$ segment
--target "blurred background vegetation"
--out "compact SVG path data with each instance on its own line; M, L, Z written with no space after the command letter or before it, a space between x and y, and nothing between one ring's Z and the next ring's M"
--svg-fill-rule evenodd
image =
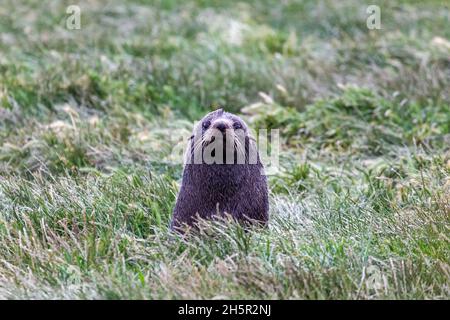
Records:
M450 11L448 1L371 1L381 9L381 30L367 29L367 4L352 0L338 1L202 1L75 1L1 0L0 9L0 298L264 298L343 299L368 298L449 298L450 128ZM218 236L194 235L191 240L172 236L167 229L182 171L180 164L169 161L175 143L192 129L193 122L218 105L245 118L251 127L281 129L281 171L269 178L271 193L271 228L261 233L244 233L239 226L212 225ZM81 30L66 29L67 7L74 4L81 8Z

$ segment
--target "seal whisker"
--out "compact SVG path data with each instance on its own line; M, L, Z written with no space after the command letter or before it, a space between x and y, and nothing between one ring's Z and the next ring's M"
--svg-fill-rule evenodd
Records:
M234 142L234 146L235 144L236 150L238 155L245 155L245 151L241 141L239 139L235 139Z

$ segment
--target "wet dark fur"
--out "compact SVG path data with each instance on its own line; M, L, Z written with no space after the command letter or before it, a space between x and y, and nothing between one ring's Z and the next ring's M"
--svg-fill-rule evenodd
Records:
M185 164L181 187L174 210L171 225L171 229L182 230L185 226L194 227L197 217L209 219L215 216L222 216L226 213L232 216L235 220L248 224L268 225L268 191L266 177L262 172L263 168L258 155L256 164L248 164L249 137L246 133L246 159L245 164ZM241 119L234 115L224 112L220 109L205 116L199 124L208 119L213 120L219 117L224 117L240 122L247 133L247 127ZM192 138L188 148L192 151Z

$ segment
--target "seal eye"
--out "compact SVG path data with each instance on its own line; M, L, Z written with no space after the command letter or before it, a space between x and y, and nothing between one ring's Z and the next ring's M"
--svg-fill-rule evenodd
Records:
M203 122L202 125L203 129L206 129L204 130L208 129L211 123L208 119L207 121Z
M234 122L233 124L233 128L236 129L242 129L242 127L241 123L237 122Z

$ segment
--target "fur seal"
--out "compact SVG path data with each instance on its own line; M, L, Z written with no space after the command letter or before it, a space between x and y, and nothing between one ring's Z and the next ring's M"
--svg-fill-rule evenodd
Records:
M198 218L211 219L217 216L228 215L240 223L267 226L269 215L268 192L267 181L257 149L255 140L251 137L247 126L243 120L235 115L219 109L206 115L194 128L193 134L190 138L186 152L181 188L178 194L171 223L171 230L182 231L187 227L194 227Z

